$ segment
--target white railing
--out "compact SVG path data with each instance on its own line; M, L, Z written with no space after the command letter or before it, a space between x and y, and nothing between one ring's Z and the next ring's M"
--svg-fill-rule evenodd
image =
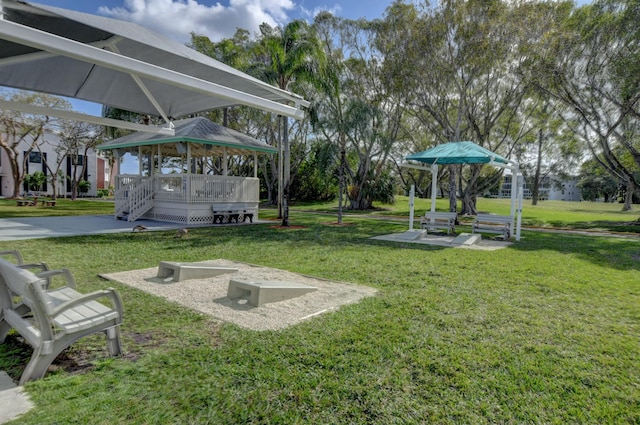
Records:
M253 178L211 175L158 175L154 176L154 182L155 200L193 204L205 204L247 202L259 202L259 179Z
M243 203L259 203L259 178L244 177L190 174L170 174L168 175L155 175L151 177L132 175L119 175L116 179L115 201L116 217L120 218L127 216L129 221L133 221L146 213L158 202L191 205L207 205Z
M136 182L142 179L142 177L138 175L117 175L115 181L116 185L114 193L115 207L115 218L121 218L129 214L130 207L128 197L129 190L138 183Z
M129 201L130 209L127 221L131 222L136 220L150 210L153 206L154 193L153 190L153 179L149 178L142 178L129 192Z

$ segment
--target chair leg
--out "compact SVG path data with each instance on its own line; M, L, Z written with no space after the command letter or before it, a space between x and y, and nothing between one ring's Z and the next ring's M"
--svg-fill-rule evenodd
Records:
M23 373L20 380L20 385L24 385L26 382L42 378L46 374L47 370L53 361L62 350L54 350L48 354L43 354L42 346L34 349L32 356Z
M1 310L0 313L0 343L4 342L6 337L11 329L11 327L4 319L1 315Z
M107 341L107 349L111 356L118 356L122 354L122 350L120 337L120 333L119 326L115 326L105 330L105 333Z

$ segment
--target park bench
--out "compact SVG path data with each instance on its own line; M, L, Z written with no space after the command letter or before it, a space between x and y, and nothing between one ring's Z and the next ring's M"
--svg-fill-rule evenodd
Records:
M455 233L455 224L457 217L457 212L435 212L427 211L421 221L421 229L426 229L446 229L448 235L452 232Z
M504 240L508 240L512 234L512 229L513 217L491 214L477 214L475 221L473 222L472 229L472 233L494 233L503 235Z
M54 200L41 200L41 206L54 206L56 205L56 201Z
M17 206L34 206L34 202L32 200L24 199L17 199L16 202Z
M122 322L123 309L120 297L116 291L111 288L86 294L77 293L75 281L68 269L56 270L48 270L36 273L0 257L0 343L3 343L10 330L15 329L34 350L32 357L21 377L20 384L43 377L52 361L64 350L77 340L85 336L104 331L107 339L107 349L111 355L120 355L121 351L119 326ZM48 286L52 277L57 275L64 276L67 285L54 289ZM108 299L111 304L110 308L97 300Z
M213 224L232 223L239 223L240 221L245 222L248 218L252 224L254 215L253 212L249 212L246 210L220 210L212 209L213 213Z

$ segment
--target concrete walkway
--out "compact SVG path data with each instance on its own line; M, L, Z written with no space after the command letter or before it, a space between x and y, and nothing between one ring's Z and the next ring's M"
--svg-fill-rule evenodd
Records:
M28 395L22 391L22 387L18 387L5 372L0 371L0 425L14 419L18 416L30 410L33 406Z
M5 241L29 239L83 235L130 232L135 225L144 225L149 231L168 230L186 227L184 224L178 224L159 222L151 220L138 220L134 223L115 219L113 215L93 215L91 216L34 217L0 219L0 241ZM191 225L189 227L199 227Z

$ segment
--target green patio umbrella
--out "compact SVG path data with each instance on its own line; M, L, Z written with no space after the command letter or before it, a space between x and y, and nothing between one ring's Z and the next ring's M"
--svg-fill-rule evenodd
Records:
M459 164L488 164L505 168L510 168L513 172L514 177L518 175L518 166L516 163L474 143L469 141L462 141L460 142L450 142L438 145L425 151L409 155L405 157L406 160L415 161L431 165L430 170L432 174L432 188L431 211L435 213L435 206L437 187L437 177L438 165ZM511 216L514 217L516 208L516 192L521 192L521 190L516 190L516 178L513 183L511 200L512 198ZM521 200L520 203L520 214L518 214L518 224L517 228L516 239L519 240L520 232ZM409 164L403 164L404 167L412 168L427 169L425 167L413 166ZM413 218L413 204L411 201L411 218Z
M407 156L405 159L417 161L430 164L481 164L493 162L503 164L512 164L511 161L489 150L469 141L463 141L461 142L451 142L438 145L428 150Z

